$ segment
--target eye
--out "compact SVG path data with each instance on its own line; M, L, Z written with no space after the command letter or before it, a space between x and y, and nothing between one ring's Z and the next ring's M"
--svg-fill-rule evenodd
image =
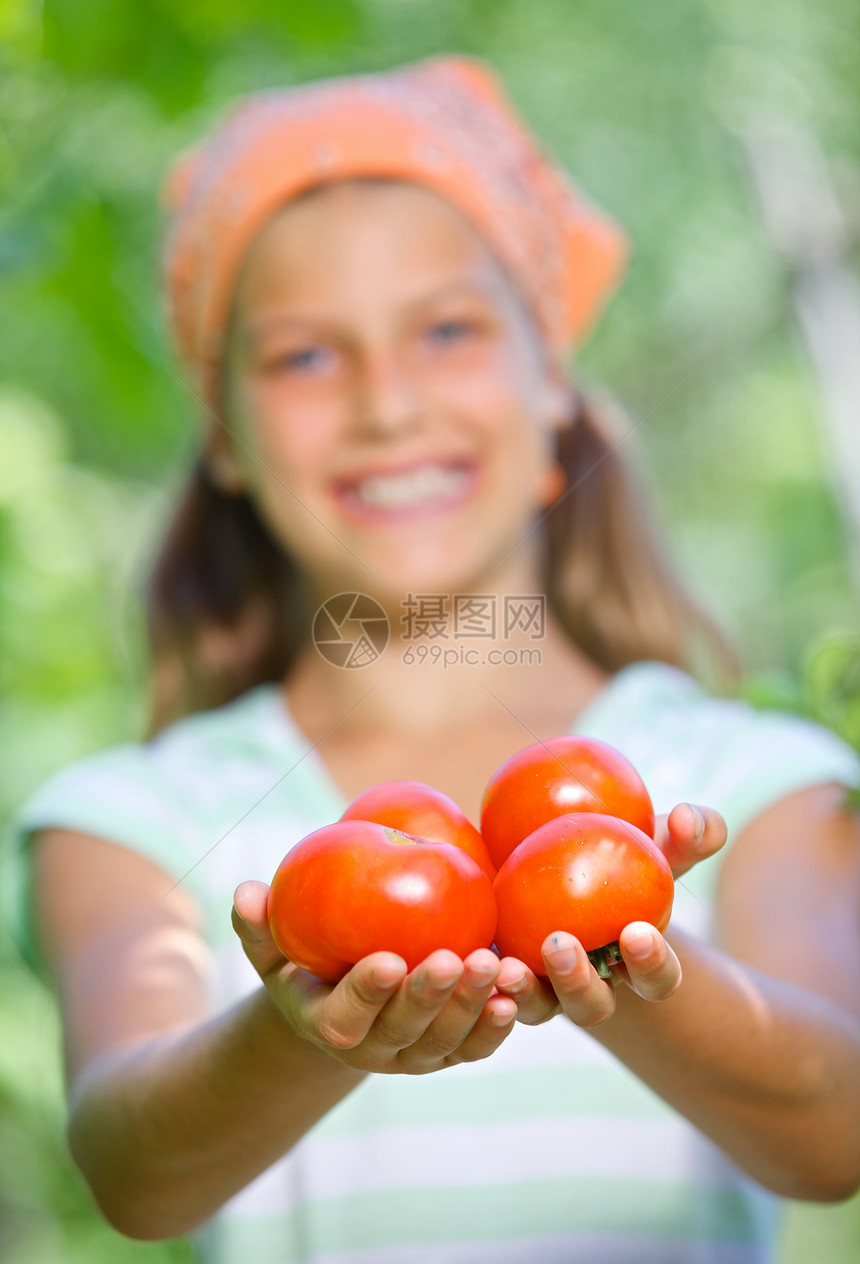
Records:
M309 345L278 356L273 367L278 370L290 372L307 373L321 372L328 366L331 359L331 354L328 348L315 345Z
M475 325L466 320L448 320L433 324L428 331L432 340L443 345L451 344L462 340L474 332Z

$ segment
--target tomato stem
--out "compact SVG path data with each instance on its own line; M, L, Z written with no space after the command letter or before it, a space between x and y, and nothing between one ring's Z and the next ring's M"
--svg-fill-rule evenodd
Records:
M618 940L587 953L589 959L601 979L609 979L611 975L611 966L622 961L622 957Z

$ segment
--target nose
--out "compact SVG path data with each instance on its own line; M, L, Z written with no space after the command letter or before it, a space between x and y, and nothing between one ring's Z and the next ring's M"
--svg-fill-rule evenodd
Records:
M358 370L355 403L355 413L357 424L363 434L381 437L392 437L411 430L420 423L422 414L421 393L414 372L395 349L374 349L363 352Z

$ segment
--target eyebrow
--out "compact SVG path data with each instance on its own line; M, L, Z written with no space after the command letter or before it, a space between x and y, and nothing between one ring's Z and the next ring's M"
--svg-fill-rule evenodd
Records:
M423 294L408 302L404 307L408 311L430 305L450 295L462 292L487 300L496 297L496 288L491 281L476 277L459 278L444 283L435 289ZM284 313L261 318L248 324L242 334L243 341L252 347L266 334L278 328L293 326L305 326L309 324L325 324L329 323L326 319L310 315L291 315Z

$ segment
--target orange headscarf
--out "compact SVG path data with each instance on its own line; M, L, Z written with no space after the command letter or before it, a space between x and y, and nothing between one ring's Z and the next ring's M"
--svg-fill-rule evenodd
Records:
M265 91L245 99L205 142L177 160L165 183L163 198L169 217L165 262L170 322L180 352L197 371L202 391L209 395L221 357L234 287L246 251L266 219L297 194L324 183L366 175L398 178L428 187L449 201L478 229L525 294L551 347L559 351L582 340L620 276L627 254L626 238L618 226L580 193L542 151L505 96L496 76L479 59L448 55L381 73L332 78L289 89Z

